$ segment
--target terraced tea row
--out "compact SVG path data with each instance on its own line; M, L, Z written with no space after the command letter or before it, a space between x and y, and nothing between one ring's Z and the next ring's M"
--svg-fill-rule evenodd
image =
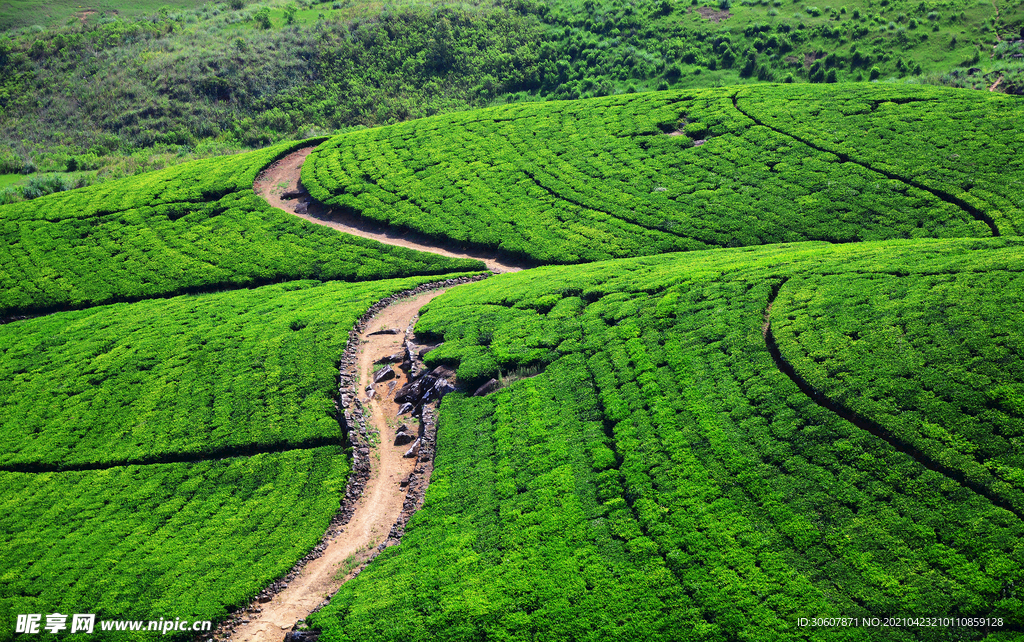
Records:
M0 207L0 318L16 314L86 307L90 305L222 288L232 288L299 279L368 280L482 268L478 262L441 257L344 235L298 220L270 207L251 191L256 174L276 158L306 143L299 141L241 155L192 162L140 176Z
M4 574L0 589L0 617L5 624L1 637L10 641L18 614L93 613L101 620L154 620L167 616L191 620L220 620L234 607L244 603L285 572L321 539L344 491L350 463L339 446L201 462L119 467L108 470L49 473L0 472L0 528L5 544L0 553ZM94 634L75 633L71 639L87 641L138 639L155 634L101 632L98 623ZM187 639L187 634L170 634L167 639Z
M798 283L826 283L858 302L853 280L882 282L899 272L918 303L930 305L950 300L927 288L939 273L961 272L967 283L1022 270L1021 241L1006 239L870 243L835 246L812 244L692 253L530 270L455 289L429 304L416 331L446 340L427 360L452 365L469 381L542 372L482 398L451 395L445 398L434 477L424 508L411 521L401 547L380 557L313 619L326 640L408 640L548 637L554 639L835 639L835 631L797 626L800 617L884 617L923 614L1001 617L1001 630L1020 630L1024 521L983 494L933 470L916 453L901 450L814 403L774 364L763 335L766 309L776 286L784 282L770 318L788 318L790 303L812 293ZM982 640L987 630L969 627L935 628L848 628L848 640ZM959 311L951 327L971 319L964 332L992 351L1004 325L973 306ZM1011 368L985 373L992 389L1017 390L1020 373ZM959 443L990 449L989 438L964 430ZM996 289L976 288L972 296L990 306L1000 305ZM874 321L878 333L894 332L891 313ZM904 395L917 412L931 412L919 397ZM784 351L799 351L800 345L779 334ZM813 332L824 334L833 317L824 317ZM817 353L829 349L807 339Z
M248 290L103 306L89 310L56 314L4 326L0 335L0 453L0 469L46 470L54 467L155 462L214 453L228 454L302 445L340 436L335 407L337 364L355 320L374 303L389 294L435 280L434 276L360 284L296 282Z
M971 113L977 141L989 141L1003 151L1016 149L1019 136L1011 124L1024 117L1024 105L1019 100L936 89L921 92L930 109L926 125L908 125L902 138L902 118L917 118L917 103L905 100L910 90L880 86L860 89L840 106L874 104L886 107L848 122L829 115L815 125L813 114L829 112L844 90L801 86L639 94L581 101L522 104L424 119L387 127L343 134L318 147L303 167L303 182L317 199L339 210L442 238L493 248L544 263L571 263L685 250L811 240L841 242L903 238L984 236L1015 232L1021 206L1013 186L1024 179L1024 168L1004 154L985 158L983 142L965 144L970 164L946 163L947 172L919 177L921 159L941 153L945 145L961 136L962 118L943 120L947 114ZM782 112L790 103L813 124L796 126L790 119L772 119L770 128L746 115ZM885 129L894 139L883 145L853 145ZM818 128L847 143L815 143ZM921 126L939 130L936 136L913 138Z
M880 425L928 459L981 486L1024 516L1024 371L1020 358L1024 351L1021 329L1024 323L1019 307L1024 279L1017 271L971 271L924 275L866 274L818 276L791 279L781 290L772 312L772 326L783 356L803 379L823 395Z
M737 108L764 124L854 162L862 162L883 173L898 175L909 184L932 191L941 197L988 218L1004 235L1024 232L1024 163L1018 151L1024 146L1024 134L1019 125L1024 114L1024 102L1020 97L986 95L970 92L957 92L925 87L894 87L881 94L876 88L850 85L840 91L819 87L779 92L776 87L751 87L738 91Z
M335 404L339 361L356 319L382 298L437 279L423 276L358 284L304 281L222 293L94 307L88 310L59 313L0 326L0 449L4 454L0 466L0 534L7 544L0 556L5 574L0 589L0 618L11 623L23 613L98 613L102 619L151 620L162 614L193 620L220 620L283 574L322 537L343 493L350 466ZM99 631L89 639L123 639Z

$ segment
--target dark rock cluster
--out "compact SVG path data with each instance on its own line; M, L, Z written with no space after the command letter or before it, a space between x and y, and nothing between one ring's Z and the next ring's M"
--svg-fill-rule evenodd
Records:
M262 611L260 604L266 603L287 587L309 561L321 557L330 540L342 532L354 514L356 502L363 493L370 474L370 441L362 404L355 389L355 374L360 336L377 313L399 300L431 290L480 280L490 275L478 275L426 284L396 294L376 302L357 322L351 331L340 364L338 380L339 389L336 404L337 416L344 438L352 448L352 469L341 504L322 540L284 576L265 588L246 608L234 611L213 631L197 636L194 640L203 641L226 638L235 628L252 620ZM387 546L398 543L409 518L422 503L432 469L436 429L436 409L424 403L424 396L431 391L432 399L439 399L445 386L437 383L443 378L435 376L428 385L422 382L417 390L422 389L425 394L418 397L414 413L420 420L419 434L405 443L419 442L417 467L401 485L407 489L402 515L391 530L387 540L379 546L373 557ZM423 348L412 341L412 324L406 331L405 348L392 363L399 363L413 377L425 371L420 356L433 348ZM319 631L292 631L285 640L311 642L318 639ZM410 435L408 427L404 424L406 436ZM328 605L329 597L320 606Z

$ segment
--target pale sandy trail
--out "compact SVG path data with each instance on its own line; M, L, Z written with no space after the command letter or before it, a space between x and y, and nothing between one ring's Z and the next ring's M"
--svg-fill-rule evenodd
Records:
M268 201L271 205L308 221L344 232L383 243L455 258L477 259L484 262L489 271L496 273L520 271L522 267L499 257L494 253L463 249L455 250L435 244L425 237L374 223L353 215L342 213L317 204L311 204L307 213L299 213L295 210L301 199L282 199L281 194L298 189L302 164L315 147L311 146L295 151L266 168L257 178L254 184L254 190Z
M394 392L407 382L407 374L395 367L395 386L386 381L376 385L373 401L366 402L364 389L371 380L375 360L402 351L405 331L423 305L445 291L438 289L398 301L380 312L366 324L366 329L360 336L360 347L357 353L358 389L369 428L379 431L380 443L371 450L371 473L363 494L357 502L353 516L340 533L331 538L321 556L308 562L291 582L269 602L258 606L262 612L250 616L249 623L238 626L228 639L239 642L281 642L297 621L306 617L328 597L334 594L349 576L338 578L339 571L352 556L358 561L366 557L385 539L402 512L407 491L398 484L414 470L417 458L402 458L409 446L394 446L398 405L393 402ZM401 329L399 334L369 334L384 328Z

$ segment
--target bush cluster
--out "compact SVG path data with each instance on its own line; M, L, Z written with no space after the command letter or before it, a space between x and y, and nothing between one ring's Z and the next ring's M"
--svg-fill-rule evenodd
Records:
M411 520L401 546L386 552L311 619L326 640L515 639L820 639L812 630L797 628L798 617L910 617L921 610L943 615L1002 617L1011 628L1022 623L1020 545L1024 527L1019 517L895 447L816 404L776 365L767 348L764 325L767 306L781 286L771 320L784 319L813 294L799 283L821 283L849 303L889 295L893 272L919 305L949 301L955 291L931 288L937 274L969 267L968 283L1021 270L1021 242L1000 239L796 245L680 254L530 270L454 289L430 303L416 331L445 339L444 347L427 354L429 363L447 363L485 378L528 362L547 366L543 373L483 398L449 395L443 402L438 457L424 508ZM982 347L1013 325L968 306L951 323L971 319L958 333ZM927 371L915 379L878 379L877 387L898 383L916 412L947 411L924 398ZM984 372L1004 408L1014 413L1019 372ZM892 335L900 331L900 319L885 311L866 332ZM893 631L860 627L856 639L891 640ZM931 639L934 629L901 628L900 639ZM972 296L998 306L1000 294L984 287ZM962 639L981 640L985 631L963 629ZM807 331L825 338L827 318ZM835 315L844 309L822 300L820 309ZM843 331L857 322L836 320ZM832 359L833 371L850 361Z
M480 262L454 259L384 245L308 223L271 207L251 190L254 178L267 164L304 143L286 143L256 152L187 163L160 171L0 207L0 316L43 310L78 308L99 303L130 300L224 287L235 287L293 279L362 280L479 269Z
M928 188L960 193L970 165L928 179L919 176L922 158L944 152L950 133L917 136L925 125L907 126L907 136L887 135L884 143L868 142L863 131L881 132L917 110L916 103L902 101L908 90L886 87L867 87L853 94L892 107L876 112L869 110L852 122L833 123L832 103L849 104L848 91L802 85L769 90L783 101L766 100L768 90L742 89L663 92L570 102L511 105L338 135L320 147L303 167L303 183L322 201L369 218L434 236L499 249L541 262L570 263L684 250L809 240L841 242L877 239L992 235L992 230L958 202ZM993 124L979 124L979 140L990 140L1008 155L1018 137L1010 123L1024 115L1017 102L978 94L961 99L950 90L934 90L926 95L950 99L949 114L968 104L975 119L991 110ZM1009 205L1006 188L978 184L971 195L989 189L1003 200L964 198L1003 226ZM1009 170L1018 181L1020 174L1005 154L984 161L1006 181ZM815 131L835 131L834 145L815 138ZM939 123L947 112L943 107L928 118L928 128ZM842 132L855 127L857 146ZM745 115L749 104L757 120ZM817 112L831 114L815 122Z

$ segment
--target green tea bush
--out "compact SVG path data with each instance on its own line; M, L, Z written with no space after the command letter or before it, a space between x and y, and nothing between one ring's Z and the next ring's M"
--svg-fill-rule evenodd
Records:
M191 162L157 172L0 207L0 316L27 312L79 308L100 303L130 300L217 288L248 286L290 279L363 280L481 268L480 262L454 259L398 248L335 232L272 208L251 190L256 175L272 161L304 143L292 142L256 152Z
M62 313L0 326L0 424L4 425L0 469L34 471L83 466L176 461L219 453L241 454L273 448L292 448L340 438L335 406L337 363L356 319L378 299L437 278L419 277L362 284L295 282L247 290L96 307L88 310Z
M947 203L953 203L1005 234L1020 234L1024 229L1024 169L1016 153L1024 138L1018 125L1024 115L1024 103L1015 97L916 86L893 87L880 94L877 87L851 86L838 91L809 86L799 93L765 88L741 89L737 99L738 107L762 123L816 147L904 181L908 185L930 191Z
M321 539L343 493L348 469L348 461L338 446L199 462L120 467L103 470L38 473L0 472L0 531L5 543L0 555L5 574L0 600L0 618L13 623L21 613L91 613L98 616L94 634L76 633L73 638L86 641L138 639L152 634L102 632L98 621L107 619L154 620L178 617L189 620L219 620L250 600L269 583L283 574ZM191 639L192 634L174 633L166 639Z
M991 236L997 224L1012 234L1010 190L976 186L1003 196L986 199L950 196L963 190L948 181L962 181L954 172L927 180L917 175L921 157L942 152L953 132L887 140L850 149L801 138L820 112L823 122L844 118L832 105L847 104L847 88L772 87L776 102L760 89L673 91L579 101L512 105L341 134L318 148L303 167L303 182L316 198L339 209L443 239L488 247L547 263L570 263L675 251L808 240L843 242L897 238ZM996 125L977 125L1003 149L1013 149L1017 133L1006 126L1023 112L1013 99L972 94L966 102L977 112L991 111ZM918 89L870 87L856 93L893 107L894 117L917 104L902 101ZM1002 172L1004 185L1024 178L1007 156L983 163ZM799 126L766 117L791 101L803 116ZM889 126L888 113L867 110L861 130ZM958 93L930 88L922 96L948 96L955 105ZM832 130L838 139L852 122Z
M861 299L849 280L888 283L894 273L928 303L954 295L929 289L938 274L963 272L967 282L1022 271L1021 243L1017 238L790 245L676 254L525 271L454 289L428 304L416 332L446 341L427 355L428 364L450 364L478 380L529 362L546 369L482 399L451 394L443 401L437 460L424 508L412 518L400 547L390 548L311 619L326 640L625 639L663 640L834 639L834 632L797 626L802 617L983 616L1002 618L1006 628L1020 627L1024 523L993 497L934 470L928 454L896 447L816 403L775 363L768 346L767 309L774 320L789 314L790 301L815 297L799 283L829 283L853 304ZM1014 320L991 320L985 309L966 305L948 327L970 320L962 331L982 351L998 350ZM850 628L850 640L943 639L949 632L911 625L900 629ZM1021 373L1012 368L998 379L1000 403L1012 410ZM992 448L984 424L958 434L962 447ZM984 630L956 629L962 640L981 640ZM916 411L927 412L929 399L906 394ZM898 319L886 312L874 326L899 328ZM921 379L901 379L908 392Z
M1024 512L1024 367L1021 362L1024 346L1020 331L1024 324L1018 304L1024 283L1018 273L994 270L908 276L893 274L819 276L787 281L771 313L781 352L799 374L824 394L876 422L935 461L949 467Z

